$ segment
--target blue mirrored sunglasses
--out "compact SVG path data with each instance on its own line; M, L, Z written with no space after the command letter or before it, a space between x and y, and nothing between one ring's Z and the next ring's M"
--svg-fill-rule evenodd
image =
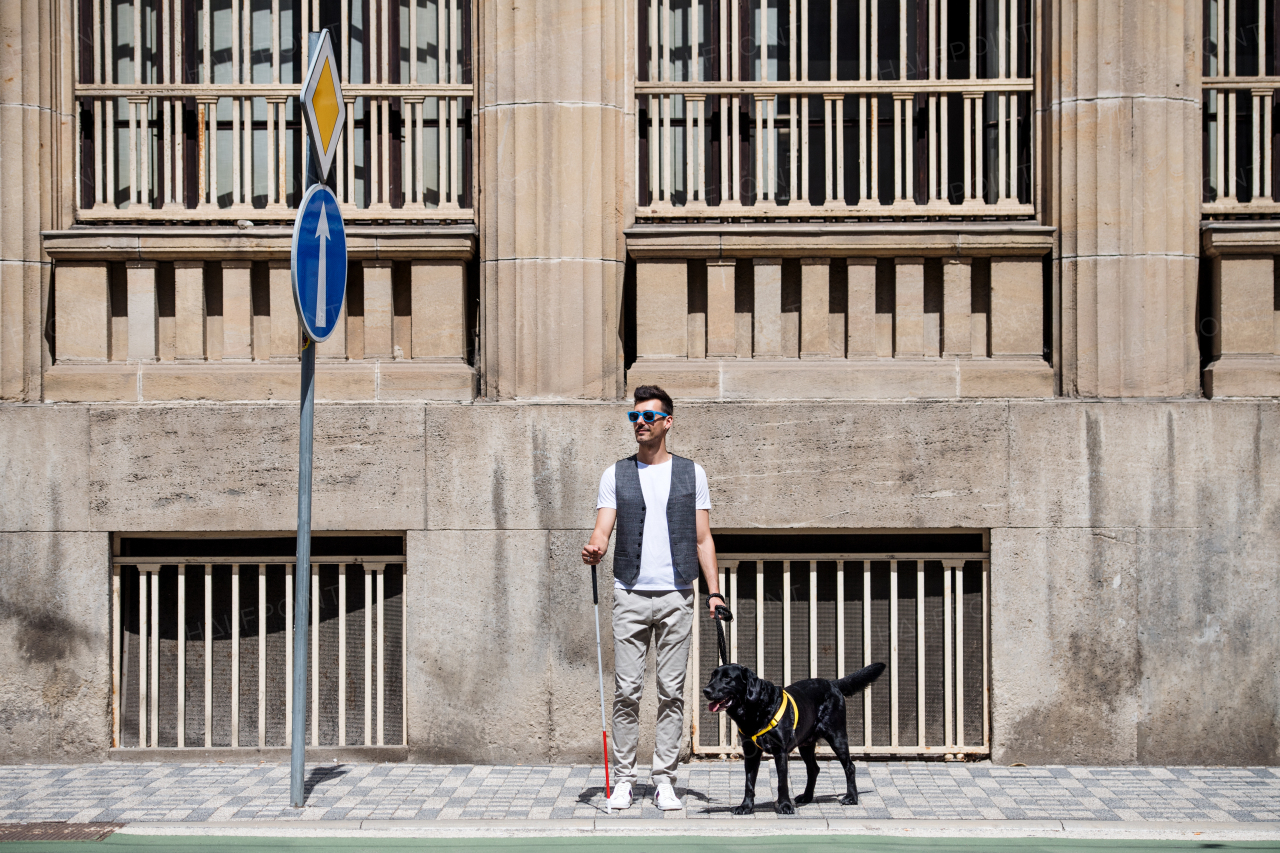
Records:
M628 420L633 424L637 423L642 417L646 424L652 424L656 419L670 417L667 413L649 410L643 411L632 410L626 413Z

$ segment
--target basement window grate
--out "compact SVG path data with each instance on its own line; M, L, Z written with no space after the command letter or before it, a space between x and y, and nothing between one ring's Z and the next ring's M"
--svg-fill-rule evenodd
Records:
M725 629L730 659L783 686L811 677L835 679L873 662L884 662L888 669L868 690L847 700L847 731L851 754L864 757L927 756L973 759L990 756L989 697L989 627L990 558L984 533L809 537L723 536L726 547L754 546L752 553L720 553L720 587L736 617ZM740 736L726 713L710 714L698 693L699 709L693 720L693 752L702 755L742 755ZM719 661L715 625L699 618L695 623L692 677L698 691ZM706 582L699 582L698 601L705 608ZM815 546L854 546L817 553ZM880 545L880 550L855 550L858 546ZM824 744L818 753L832 754Z
M291 740L295 561L288 556L293 539L265 540L123 540L125 555L113 557L113 745L118 748L255 748L288 746ZM405 744L405 559L401 537L315 537L311 566L307 743L311 746L396 746ZM373 543L372 554L340 553L337 546Z

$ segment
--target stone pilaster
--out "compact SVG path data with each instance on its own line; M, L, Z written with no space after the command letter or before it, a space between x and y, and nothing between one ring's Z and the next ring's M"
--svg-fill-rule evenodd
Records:
M62 0L8 0L0 5L0 29L4 35L4 48L0 53L0 161L5 171L0 186L0 294L0 400L40 400L42 368L48 357L44 336L51 268L41 249L40 231L63 224L63 209L69 210L73 176L70 100L71 73L70 5Z
M477 203L481 264L484 394L490 398L533 397L615 398L621 391L621 343L619 324L625 253L622 230L635 204L629 184L634 113L628 82L629 4L586 0L551 0L538 3L479 3L477 13L478 96L477 131L480 170Z
M1200 122L1201 0L1054 0L1046 5L1046 55L1043 78L1047 93L1045 214L1049 223L1059 228L1056 264L1061 300L1060 364L1064 394L1085 397L1191 396L1198 393L1198 353L1195 332L1201 156Z
M920 257L895 258L895 291L894 339L893 354L895 358L921 358L925 355L924 326L924 259Z
M802 274L800 358L831 358L830 338L831 326L829 321L830 311L830 258L807 258L802 261Z

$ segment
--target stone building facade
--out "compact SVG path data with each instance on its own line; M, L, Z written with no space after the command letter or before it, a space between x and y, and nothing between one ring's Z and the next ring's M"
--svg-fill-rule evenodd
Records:
M590 597L578 553L592 524L599 472L634 446L622 415L630 388L658 382L677 399L673 448L708 469L725 579L739 610L732 653L779 682L891 658L892 677L853 709L856 753L1030 762L1275 764L1280 757L1280 623L1275 612L1280 516L1280 179L1272 166L1280 22L1253 0L556 0L294 0L218 5L195 0L4 0L0 85L0 566L0 760L13 762L270 751L284 744L296 500L299 338L287 262L302 143L293 96L306 62L302 32L332 28L350 116L332 181L348 225L351 283L341 331L318 349L311 741L321 753L429 761L592 761L598 744ZM690 679L690 750L731 754L734 734L696 705ZM715 661L703 625L694 677Z

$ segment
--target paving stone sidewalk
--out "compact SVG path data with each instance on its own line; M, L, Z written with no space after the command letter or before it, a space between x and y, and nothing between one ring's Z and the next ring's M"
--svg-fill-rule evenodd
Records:
M69 821L134 821L555 819L604 817L603 772L599 767L376 764L309 764L307 806L299 811L288 806L289 772L288 764L152 764L113 762L93 765L0 767L0 822ZM1168 821L1280 821L1280 768L1086 767L1000 767L987 764L857 763L861 804L847 807L837 803L844 784L837 763L823 762L814 804L798 808L797 821L807 818ZM614 819L657 818L676 820L723 817L742 799L744 776L741 762L697 762L681 767L677 789L687 807L681 812L660 812L652 805L650 785L638 785L638 802ZM772 766L761 769L755 820L774 820ZM804 769L798 761L792 769L793 792L803 784Z

